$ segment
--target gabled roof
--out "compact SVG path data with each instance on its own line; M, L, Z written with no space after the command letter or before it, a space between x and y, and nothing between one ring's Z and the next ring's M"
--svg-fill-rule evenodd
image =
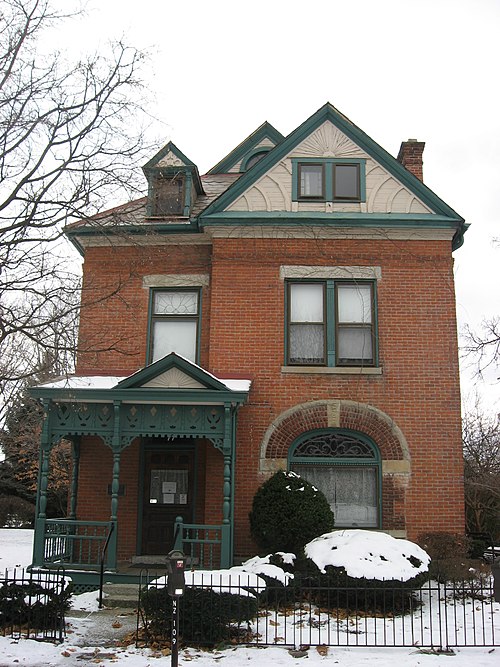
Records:
M227 173L241 160L259 146L264 139L269 139L275 146L284 140L284 136L269 123L266 121L218 163L207 172L208 175L212 174Z
M402 166L397 160L359 128L330 104L327 103L291 133L255 165L252 169L245 173L219 197L208 206L200 215L200 224L210 224L208 217L214 214L221 213L243 193L325 121L329 121L424 202L436 214L447 218L455 222L463 223L463 219L450 207L416 177Z
M227 386L217 378L196 364L173 352L168 355L149 365L121 381L117 384L117 388L136 388L148 386L162 386L161 378L166 374L173 369L180 371L187 379L191 379L199 388L219 390L227 390Z

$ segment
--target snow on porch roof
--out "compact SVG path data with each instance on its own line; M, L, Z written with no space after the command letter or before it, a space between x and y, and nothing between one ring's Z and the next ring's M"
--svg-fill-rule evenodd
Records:
M127 376L70 376L38 385L37 388L50 389L65 389L69 390L82 389L94 390L99 389L109 390L115 388L119 382L125 380ZM225 379L215 378L220 382L226 386L230 391L247 392L250 390L251 380L247 379Z

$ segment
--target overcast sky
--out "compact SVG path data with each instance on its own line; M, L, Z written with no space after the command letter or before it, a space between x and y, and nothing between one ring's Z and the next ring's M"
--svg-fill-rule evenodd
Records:
M88 17L68 23L56 38L60 47L69 51L79 47L92 51L111 39L124 37L127 43L151 51L147 79L156 102L151 109L157 134L175 143L204 173L266 120L286 136L328 100L395 157L402 140L413 138L426 142L424 157L424 182L471 224L463 247L455 252L458 317L460 328L467 322L477 327L483 318L500 313L500 244L496 249L492 238L500 236L500 115L499 102L500 0L200 0L87 0ZM483 386L486 406L500 412L500 383L493 383L498 371ZM68 8L68 0L56 0L56 4ZM464 388L469 393L471 384L468 380Z

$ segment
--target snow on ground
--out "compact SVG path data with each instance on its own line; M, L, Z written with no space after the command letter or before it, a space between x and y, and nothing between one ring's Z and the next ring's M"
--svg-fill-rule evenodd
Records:
M238 647L221 651L205 652L193 649L180 650L179 666L195 665L201 667L220 665L224 667L240 667L251 662L262 667L269 665L276 667L328 667L335 664L344 667L399 667L403 663L408 667L496 667L499 663L500 648L478 648L454 649L454 655L439 655L421 651L416 648L329 648L325 655L322 647L319 651L312 645L302 657L292 655L285 647L252 648ZM89 613L82 618L70 618L71 630L63 643L58 645L30 640L16 640L0 637L0 667L73 667L97 664L107 667L159 667L170 664L170 659L162 654L148 649L137 649L133 646L119 646L111 648L100 646L81 647L76 645L74 639L89 624L101 624L100 612L95 612L95 593L75 597L73 609L87 609ZM32 530L5 529L0 531L0 571L28 565L31 560ZM500 604L495 604L495 632L500 638Z

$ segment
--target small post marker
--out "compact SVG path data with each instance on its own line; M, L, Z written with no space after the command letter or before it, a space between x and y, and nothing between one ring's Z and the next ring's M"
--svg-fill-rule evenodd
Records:
M171 648L171 667L178 667L178 652L179 626L178 621L179 599L184 593L185 587L185 565L186 559L182 551L174 550L168 554L167 561L167 569L168 573L167 586L168 593L172 598L172 625Z

